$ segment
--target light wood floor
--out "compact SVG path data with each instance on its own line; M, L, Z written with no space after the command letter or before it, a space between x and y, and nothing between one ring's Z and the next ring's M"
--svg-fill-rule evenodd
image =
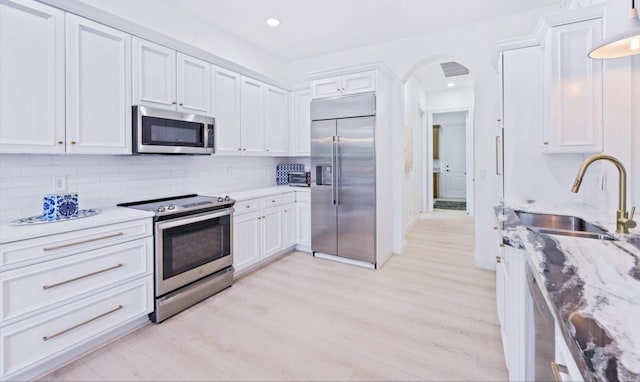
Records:
M305 253L293 253L238 281L229 289L158 325L149 325L47 376L44 380L327 380L506 380L506 374L495 305L494 273L473 267L473 221L463 213L452 212L424 215L409 235L405 255L394 256L381 270L374 271L314 258Z

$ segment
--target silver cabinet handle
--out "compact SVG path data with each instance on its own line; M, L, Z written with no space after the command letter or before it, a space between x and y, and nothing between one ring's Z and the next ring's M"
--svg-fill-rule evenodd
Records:
M332 185L332 201L333 205L337 205L336 200L336 175L335 177L336 169L336 141L337 137L333 135L332 140L331 165Z
M119 264L97 271L81 276L70 279L64 281L49 285L44 285L42 288L45 290L53 288L69 283L83 279L89 277L102 273L115 269L122 267L123 267L123 263L119 263Z
M568 368L564 365L559 364L553 361L551 363L551 368L555 382L563 382L563 380L560 375L560 373L568 374Z
M340 190L339 188L341 180L341 171L340 142L340 136L336 136L336 157L335 162L336 168L335 166L334 172L336 180L335 186L335 190L336 205L340 205Z
M96 238L84 240L76 242L64 244L56 246L48 247L43 248L44 251L51 251L68 247L87 243L116 237L125 235L121 232L117 232L119 233L104 236Z
M119 306L106 312L87 320L61 331L49 336L43 336L43 341L47 341L80 327L92 322L98 319L108 315L124 308L121 304Z
M495 151L496 155L495 164L496 175L501 175L499 168L499 144L501 136L496 136L495 141Z

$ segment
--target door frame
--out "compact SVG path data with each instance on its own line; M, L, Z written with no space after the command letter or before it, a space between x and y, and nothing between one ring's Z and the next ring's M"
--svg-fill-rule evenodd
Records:
M474 142L473 107L461 107L459 108L435 109L427 111L426 126L422 126L422 136L423 146L427 150L422 150L423 154L423 163L426 163L422 176L422 212L433 212L433 207L434 199L432 182L430 179L433 175L433 136L432 132L433 126L433 115L436 114L454 112L467 112L465 127L466 155L466 211L468 215L474 216L475 207L474 192Z

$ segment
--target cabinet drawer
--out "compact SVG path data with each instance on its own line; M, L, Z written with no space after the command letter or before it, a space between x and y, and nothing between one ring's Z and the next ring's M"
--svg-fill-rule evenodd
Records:
M3 298L0 307L0 326L36 313L43 308L52 307L81 295L97 291L101 288L138 277L153 274L153 239L149 237L80 254L4 272L0 285L0 294Z
M151 275L100 294L53 310L43 315L5 327L0 332L0 378L7 379L39 364L54 356L58 355L133 320L144 316L152 311L153 289L153 279Z
M258 211L260 208L260 200L258 199L251 199L249 200L241 201L236 203L234 207L235 212L233 213L236 215L241 215L246 213Z
M295 192L289 192L284 194L279 194L267 197L261 198L261 208L267 208L281 205L286 203L295 202Z
M149 218L70 232L66 233L7 243L0 246L0 272L11 269L92 250L153 235L152 220Z
M296 192L296 202L304 202L309 203L310 201L310 192Z

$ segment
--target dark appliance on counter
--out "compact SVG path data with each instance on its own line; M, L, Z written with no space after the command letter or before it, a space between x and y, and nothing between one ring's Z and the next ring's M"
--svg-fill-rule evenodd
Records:
M193 194L182 196L118 204L119 206L154 212L155 280L154 286L155 294L155 310L149 316L152 321L158 323L232 285L234 272L233 263L233 207L236 201L228 197L212 197Z
M300 171L290 171L288 174L288 182L289 186L302 187L310 187L310 172Z
M192 154L209 155L215 152L215 141L214 118L195 114L172 111L143 106L133 106L133 154Z

